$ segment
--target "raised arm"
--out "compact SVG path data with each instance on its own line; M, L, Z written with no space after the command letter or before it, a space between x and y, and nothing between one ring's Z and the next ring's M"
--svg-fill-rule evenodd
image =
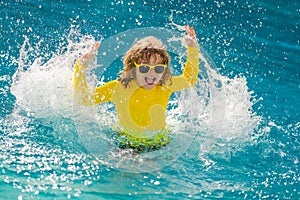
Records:
M81 58L77 60L75 64L74 77L74 86L75 96L77 103L84 105L89 105L93 104L93 91L90 91L88 84L87 85L86 75L85 71L86 71L89 65L92 61L93 60L100 45L100 43L96 43L91 50L87 53Z
M188 34L184 37L187 48L187 60L181 76L176 76L172 77L173 83L170 88L174 91L178 91L195 85L196 84L199 68L199 45L197 41L196 34L194 28L187 25L187 26L184 27L187 33Z
M196 34L194 28L187 25L185 28L188 35L185 36L185 40L187 45L187 61L185 67L183 71L183 76L188 80L189 84L194 86L196 82L198 74L199 68L199 45L197 41Z

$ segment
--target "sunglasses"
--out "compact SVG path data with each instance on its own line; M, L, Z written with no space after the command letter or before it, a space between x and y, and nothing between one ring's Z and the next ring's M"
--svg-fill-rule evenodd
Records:
M166 67L168 66L164 64L151 65L145 64L137 64L135 61L134 63L136 67L138 67L140 73L144 74L149 72L151 70L149 69L154 69L155 73L160 74L164 72Z

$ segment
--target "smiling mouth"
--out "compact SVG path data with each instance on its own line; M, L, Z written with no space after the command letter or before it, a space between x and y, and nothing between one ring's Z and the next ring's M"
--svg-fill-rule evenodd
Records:
M145 77L145 82L149 85L153 85L156 79L155 77Z

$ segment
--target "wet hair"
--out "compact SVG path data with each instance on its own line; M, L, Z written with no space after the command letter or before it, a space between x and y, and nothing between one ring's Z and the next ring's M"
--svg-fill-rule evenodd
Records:
M128 86L129 82L136 78L136 70L134 62L139 63L143 61L149 62L152 56L159 56L162 58L163 62L162 64L166 64L167 66L166 70L164 72L160 81L160 85L165 84L168 80L171 85L172 80L171 79L171 71L169 65L170 61L170 57L166 50L166 49L163 45L162 41L153 36L149 36L137 41L127 52L124 58L124 67L120 77L118 80L123 84L125 88Z

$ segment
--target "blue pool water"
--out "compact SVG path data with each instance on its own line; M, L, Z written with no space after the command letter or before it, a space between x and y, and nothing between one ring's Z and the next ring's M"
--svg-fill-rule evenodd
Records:
M299 199L300 194L299 156L300 102L300 2L283 0L229 1L210 0L196 1L145 1L68 0L62 1L24 0L0 1L1 16L0 95L1 108L0 145L0 199L159 199ZM182 33L176 25L191 24L195 27L201 47L201 63L198 83L193 90L180 93L172 97L167 114L167 123L172 140L168 146L157 151L137 154L118 149L108 135L115 124L116 117L113 105L107 104L92 108L83 108L73 104L71 83L74 60L84 53L86 49L97 40L102 40L97 62L89 75L89 82L94 85L116 78L122 67L121 58L134 40L150 33L163 39L171 54L174 74L180 73L181 65L184 61L184 50L179 39Z

